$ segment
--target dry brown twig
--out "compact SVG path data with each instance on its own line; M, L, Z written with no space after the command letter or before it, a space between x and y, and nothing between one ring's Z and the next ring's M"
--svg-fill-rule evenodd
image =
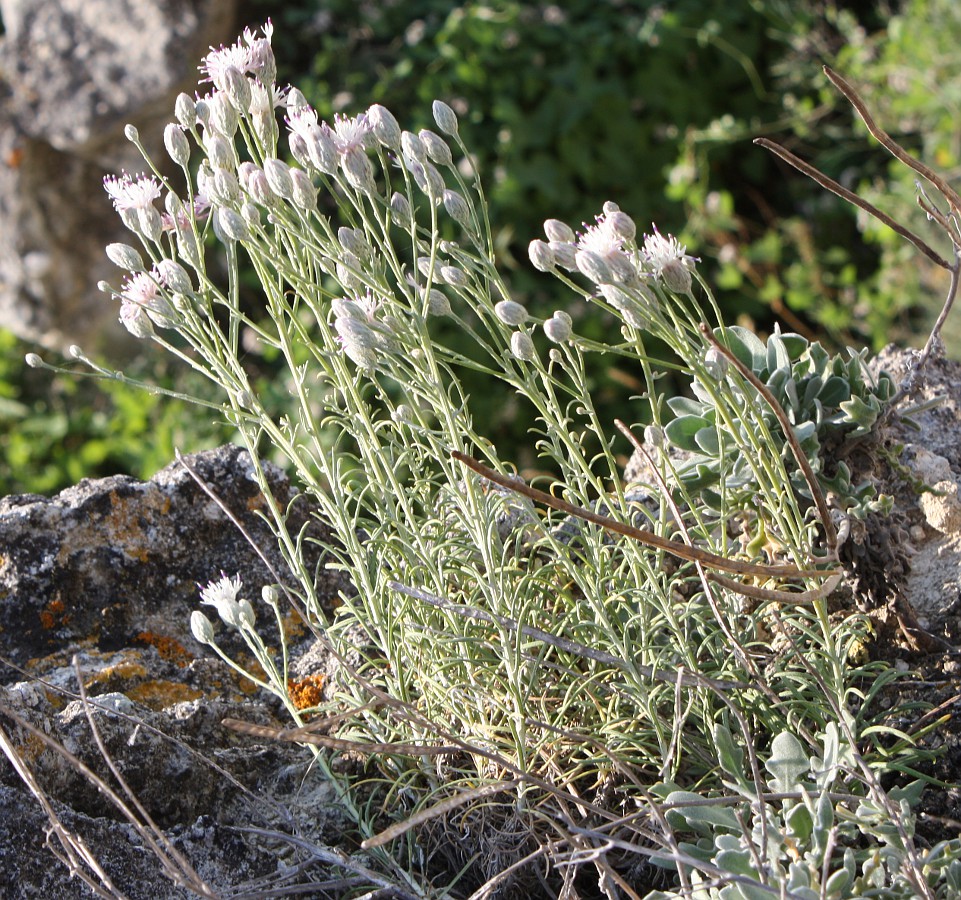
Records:
M904 381L892 404L915 388L917 375L930 357L942 351L940 332L954 304L961 279L961 239L959 235L959 221L961 217L961 197L941 175L914 157L877 124L857 90L846 79L825 65L823 70L830 81L852 105L872 136L893 156L938 190L950 207L950 214L945 216L925 197L922 190L918 202L929 218L941 226L950 239L954 253L953 263L944 259L916 234L852 192L843 187L816 168L800 159L785 148L765 138L756 138L754 143L769 150L828 190L867 212L910 242L934 263L950 272L951 280L944 303L925 345L916 359L912 370Z

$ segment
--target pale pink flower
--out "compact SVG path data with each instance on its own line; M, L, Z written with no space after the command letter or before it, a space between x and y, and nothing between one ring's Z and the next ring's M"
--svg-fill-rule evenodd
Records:
M149 273L138 273L125 280L121 289L121 318L126 326L128 318L133 318L137 315L132 307L137 307L149 316L152 321L161 327L172 327L175 323L173 317L175 313L158 285L159 274L156 268Z
M669 235L665 237L653 225L653 235L645 235L642 251L644 257L654 276L662 279L669 289L678 293L685 293L689 291L692 283L691 270L696 259L686 253L686 246L680 244L676 237Z
M365 148L367 139L371 131L365 113L352 118L335 113L333 130L325 124L325 127L330 135L339 154L345 156L353 150Z
M149 208L161 195L160 185L156 178L144 175L132 176L122 171L121 176L106 176L103 181L104 187L111 199L115 208L119 212Z
M201 80L213 83L218 90L226 89L225 73L230 66L245 74L255 73L261 64L262 47L260 41L270 44L273 30L272 22L268 21L263 28L263 38L259 38L256 31L249 28L245 29L243 37L230 46L221 46L218 50L210 46L210 51L204 58L199 68L206 76Z

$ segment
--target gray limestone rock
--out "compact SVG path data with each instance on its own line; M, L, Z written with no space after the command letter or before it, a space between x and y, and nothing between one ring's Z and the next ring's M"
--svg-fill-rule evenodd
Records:
M116 279L117 271L104 257L105 244L129 239L102 188L103 176L126 168L137 173L145 168L138 151L124 138L123 129L128 122L137 126L157 164L172 169L161 144L162 125L170 119L176 94L197 88L197 62L210 47L234 39L236 0L0 0L0 14L5 32L0 38L0 325L25 338L60 348L75 342L91 349L128 338L117 323L117 309L95 286L101 279Z
M309 882L323 867L322 850L329 835L339 840L348 825L334 785L311 766L311 755L298 745L239 734L222 726L225 717L273 727L289 727L290 719L277 698L242 677L191 636L190 612L199 608L198 584L218 577L221 569L243 580L243 592L258 612L258 630L275 652L280 638L260 595L262 585L293 581L260 514L266 508L246 451L230 446L185 457L187 464L240 522L253 544L178 461L145 482L122 476L84 481L52 498L29 495L0 499L0 817L0 897L82 898L96 895L53 856L65 854L51 816L68 832L83 838L117 892L131 898L184 898L198 895L170 879L149 843L150 822L180 851L215 894L258 880L259 888L279 890ZM333 604L342 580L324 575L322 552L332 535L307 512L280 469L267 468L271 491L295 530L307 529L320 598ZM321 680L331 662L304 623L291 613L283 624L289 648L298 659L290 678ZM216 622L217 642L235 659L250 661L250 654L238 637ZM107 783L133 813L141 829L79 768L79 763Z

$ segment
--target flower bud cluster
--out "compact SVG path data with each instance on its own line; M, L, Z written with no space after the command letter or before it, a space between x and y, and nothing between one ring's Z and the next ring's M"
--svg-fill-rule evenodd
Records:
M243 584L238 574L233 580L225 574L218 580L210 582L207 586L201 589L201 604L214 607L222 622L228 626L235 629L253 631L256 618L253 607L247 599L237 597ZM193 635L200 643L209 644L214 641L214 630L209 620L201 611L194 611L191 616L190 624Z
M332 301L332 309L335 315L334 328L337 334L337 340L345 354L359 367L370 370L377 368L386 353L392 349L393 343L392 337L386 325L377 319L380 303L368 292L354 299L339 298Z

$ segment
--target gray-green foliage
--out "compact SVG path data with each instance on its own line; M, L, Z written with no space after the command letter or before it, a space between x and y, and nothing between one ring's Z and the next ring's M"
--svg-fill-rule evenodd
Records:
M863 514L877 504L871 482L852 484L850 467L843 461L827 462L840 456L846 443L868 434L897 389L887 372L875 377L867 370L865 354L850 350L832 357L818 342L810 342L800 335L775 333L765 342L743 327L729 327L717 335L752 373L765 385L786 414L823 491L834 495L836 504L844 513ZM704 384L696 380L692 383L693 398L671 398L667 404L677 416L664 429L671 444L691 454L676 472L682 484L709 507L719 511L726 505L746 508L757 489L750 461L727 432L730 422L719 418L714 393L706 390ZM744 383L737 389L751 392L751 403L759 410L770 438L789 461L792 485L799 494L810 497L810 490L798 465L793 461L771 406L754 387ZM722 382L728 376L728 364L719 358L709 368L708 375ZM734 424L743 429L751 426L742 420Z
M690 890L651 893L646 900L674 900L681 897L697 900L766 900L775 896L800 900L844 900L861 897L907 900L919 896L917 879L922 877L934 897L950 900L961 893L961 840L944 841L922 851L909 850L906 843L915 830L911 809L924 789L921 781L890 790L883 799L848 794L856 761L832 722L821 735L822 752L811 756L793 733L783 731L774 737L758 784L745 764L744 753L725 726L715 728L718 757L726 787L734 793L707 806L702 795L662 787L657 791L664 797L665 817L676 838L675 864L688 872ZM913 866L906 865L908 853L918 853Z
M182 168L186 191L149 174L107 179L106 188L145 252L113 244L109 256L129 274L115 294L128 329L165 347L219 387L223 413L249 451L289 571L284 588L302 615L352 665L325 693L316 714L331 716L339 739L379 745L364 791L377 799L350 807L380 869L421 897L440 896L451 887L417 875L420 845L398 838L389 851L377 850L375 806L397 820L437 805L436 816L509 775L503 801L468 805L457 817L508 815L532 844L551 839L571 855L594 839L573 837L586 819L599 825L611 812L604 785L616 784L620 804L647 804L646 785L659 778L711 786L716 719L729 708L765 736L804 721L811 728L832 722L872 673L847 666L847 648L860 629L853 616L832 622L823 588L838 574L817 570L819 532L800 488L791 491L793 463L769 408L750 387L709 338L711 329L754 368L808 372L812 408L839 431L869 428L885 396L866 388L860 356L838 366L782 336L766 347L727 329L686 248L670 235L639 236L634 221L613 202L580 234L553 218L530 247L531 261L571 289L575 304L616 321L603 342L584 337L564 309L542 318L518 302L500 272L482 183L450 106L434 102L435 131L406 132L383 106L326 124L297 90L276 94L268 28L204 59L212 94L199 101L182 94L166 134L168 151ZM738 451L716 455L720 486L736 463L753 488L717 492L723 514L758 510L785 563L774 569L734 542L693 490L684 506L673 504L674 476L667 454L653 454L647 505L629 505L607 421L598 411L586 361L593 354L629 360L643 373L647 417L661 421L663 364L646 349L651 336L671 348L674 369L701 385L700 397ZM499 403L522 402L534 411L533 442L553 493L585 509L601 505L620 523L640 517L657 549L586 525L575 543L557 537L567 511L541 510L497 486L514 469L472 414L463 372L472 372ZM268 452L283 456L301 493L297 501L333 527L338 541L322 548L323 565L346 571L354 587L332 617L319 599L317 574L304 551L313 529L291 530L291 517L273 501L261 463ZM263 669L261 682L301 718L288 694L288 646L268 647L255 632L264 615L281 619L276 590L255 604L228 575L204 593L226 627L238 629ZM283 359L286 402L279 411L250 375L246 347L257 343ZM245 256L259 276L264 309L254 318L239 304L239 259ZM741 603L758 596L781 603L777 622L792 652L772 650L766 609ZM196 610L191 623L198 641L216 646L215 624ZM493 835L480 824L467 846L477 859ZM598 837L592 862L604 878L606 838ZM701 560L700 568L668 563L667 554ZM278 96L286 106L285 133L274 115ZM491 466L484 477L469 465L473 455ZM323 753L317 770L337 779Z

